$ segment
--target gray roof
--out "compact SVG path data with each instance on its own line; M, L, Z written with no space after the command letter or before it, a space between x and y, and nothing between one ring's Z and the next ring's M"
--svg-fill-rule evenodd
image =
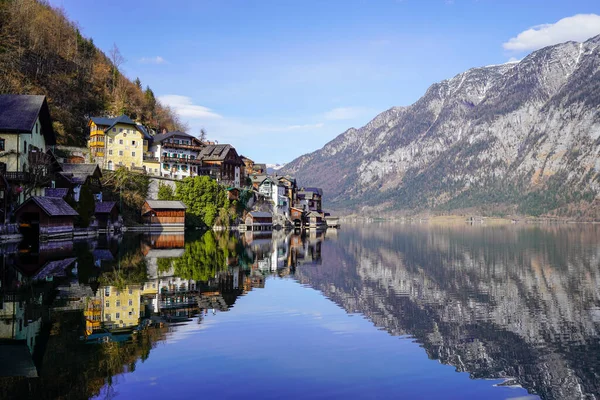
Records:
M272 218L272 214L268 212L267 212L254 211L249 213L252 217L261 218Z
M175 201L155 200L147 200L148 205L153 209L183 209L183 210L187 209L187 208L183 202L179 201Z
M69 189L67 188L45 188L45 197L53 197L64 198L68 193Z
M256 170L260 169L264 171L265 172L267 172L267 169L266 164L262 163L255 163L253 167L254 170Z
M61 165L63 172L75 174L84 174L90 176L94 175L97 169L99 170L99 166L94 163L61 163Z
M265 175L250 175L250 178L253 183L260 183L266 179L268 177Z
M33 278L35 280L41 280L45 279L49 277L66 277L66 269L75 262L78 258L67 258L67 259L55 261L48 262Z
M224 161L230 150L236 151L231 145L227 144L219 144L217 145L207 145L199 154L198 158L208 161ZM241 159L238 160L242 163Z
M97 202L95 205L95 213L99 214L103 214L110 213L114 207L115 207L116 203L115 201L107 201L105 202Z
M52 216L78 216L79 214L67 203L62 198L54 197L44 197L34 196L29 199L22 204L18 208L15 212L26 204L32 201L36 203L47 215Z
M144 126L138 124L132 120L128 116L123 114L123 115L114 118L110 117L92 117L91 119L94 123L100 127L108 127L104 129L105 132L109 131L113 126L120 123L121 124L130 125L136 127L138 131L142 133L145 139L152 139L152 138Z
M161 134L158 134L153 137L154 142L158 141L161 142L164 140L174 136L183 137L193 139L197 139L190 135L184 132L176 131L172 131L174 132L169 132Z
M304 192L309 192L318 194L321 196L323 195L323 191L321 188L311 187L304 187L299 191Z
M47 145L51 145L55 144L55 135L53 130L48 107L45 96L41 95L25 95L8 94L4 95L0 95L0 131L15 133L31 133L39 116L42 130Z
M108 126L112 125L115 119L116 118L102 117L92 117L91 119L96 125L101 126Z

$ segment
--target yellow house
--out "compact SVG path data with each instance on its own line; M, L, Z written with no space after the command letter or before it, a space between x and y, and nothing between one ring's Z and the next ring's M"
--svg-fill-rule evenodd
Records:
M102 324L105 328L110 329L133 327L139 325L141 297L141 288L137 285L127 286L121 290L113 286L100 287L97 297L101 300L102 308L102 313L101 318Z
M144 165L144 158L148 149L148 142L152 139L142 126L137 124L124 114L116 118L96 117L91 118L89 123L90 131L90 137L88 144L92 156L95 162L99 164L103 169L114 170L122 166L131 169L142 169Z
M17 187L25 185L35 185L41 182L40 173L47 170L49 166L45 166L46 160L45 154L48 146L55 145L55 134L53 130L46 97L41 95L0 95L0 172L12 186ZM41 195L42 187L33 189L31 195Z

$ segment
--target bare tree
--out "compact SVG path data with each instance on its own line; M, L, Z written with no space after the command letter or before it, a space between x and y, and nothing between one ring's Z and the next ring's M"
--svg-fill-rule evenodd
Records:
M113 74L112 91L114 95L114 93L117 77L119 67L126 61L116 44L117 43L113 43L113 46L109 52L110 57L112 64L113 70Z
M50 173L50 169L52 165L52 157L47 153L38 150L29 152L28 157L29 164L28 168L29 176L28 182L24 185L23 189L24 199L30 198L35 189L49 185L52 180L52 176Z
M198 137L197 137L199 141L203 143L205 142L207 137L207 133L205 129L203 128L201 128L199 133Z

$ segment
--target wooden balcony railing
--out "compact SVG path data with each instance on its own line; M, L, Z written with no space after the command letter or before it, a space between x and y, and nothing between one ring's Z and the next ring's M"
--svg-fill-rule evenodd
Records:
M176 163L185 164L202 165L202 160L198 159L181 158L175 157L167 157L163 156L162 158L162 162L167 163Z
M168 148L186 149L188 150L201 151L204 147L199 145L194 145L182 144L165 142L162 145L163 147Z
M159 158L158 157L148 156L143 156L143 161L152 162L159 162Z
M4 175L8 181L19 182L29 182L30 180L30 176L29 172L11 172L9 171L4 173Z

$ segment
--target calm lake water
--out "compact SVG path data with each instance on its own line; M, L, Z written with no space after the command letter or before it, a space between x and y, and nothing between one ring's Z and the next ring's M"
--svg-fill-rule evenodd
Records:
M520 398L568 399L600 397L600 226L587 225L490 227L462 225L450 227L392 224L344 225L340 231L302 235L274 231L273 236L232 235L212 232L192 235L128 235L89 242L9 245L2 247L0 329L0 398L145 398L318 398L495 399Z

